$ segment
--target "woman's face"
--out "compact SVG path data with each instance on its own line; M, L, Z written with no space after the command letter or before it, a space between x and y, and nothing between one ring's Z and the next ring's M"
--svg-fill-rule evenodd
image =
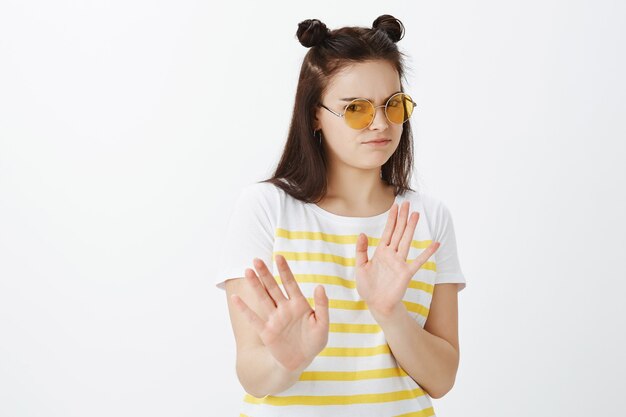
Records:
M404 125L391 123L385 116L384 106L377 108L374 119L369 127L359 130L353 129L346 124L343 118L335 115L322 107L318 107L316 114L316 129L322 130L328 157L331 163L338 162L364 169L380 168L390 157L398 146ZM343 114L345 107L352 98L367 98L376 106L384 105L393 94L400 91L400 82L398 73L392 65L385 61L378 60L354 64L334 76L321 98L321 103L339 114ZM392 140L383 146L368 144L363 142L382 138ZM341 100L345 98L350 100Z

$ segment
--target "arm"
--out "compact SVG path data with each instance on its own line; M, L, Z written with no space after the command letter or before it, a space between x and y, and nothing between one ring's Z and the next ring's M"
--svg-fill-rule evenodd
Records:
M458 321L457 284L436 284L427 321L423 329L408 313L403 303L399 303L388 312L384 313L369 309L383 330L391 350L400 366L422 387L427 391L432 398L441 398L453 387L459 363Z
M230 317L237 346L236 369L238 378L245 391L254 397L261 398L267 395L273 395L287 389L297 382L304 368L290 371L280 365L274 358L263 344L260 338L241 312L234 306L231 295L236 293L252 308L256 311L263 311L249 286L245 285L243 278L227 279L225 286ZM264 319L268 318L260 316Z
M241 384L255 396L263 396L284 391L298 381L301 374L327 344L329 328L328 299L323 286L319 284L314 291L315 311L304 296L284 256L276 255L276 262L286 296L278 285L273 275L261 259L253 259L258 274L248 267L245 272L245 280L237 279L234 284L227 282L226 287L232 323L237 344L237 371ZM251 352L257 355L251 357ZM234 289L237 293L231 294Z
M236 366L238 379L247 393L258 398L279 393L289 388L297 382L304 368L293 371L290 371L282 367L269 352L267 348L261 345L238 349Z

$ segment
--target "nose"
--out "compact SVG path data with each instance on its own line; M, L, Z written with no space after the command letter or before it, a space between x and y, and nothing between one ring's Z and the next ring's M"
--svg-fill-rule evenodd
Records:
M385 105L375 107L374 119L368 128L371 130L383 130L387 129L388 125L388 121L385 112Z

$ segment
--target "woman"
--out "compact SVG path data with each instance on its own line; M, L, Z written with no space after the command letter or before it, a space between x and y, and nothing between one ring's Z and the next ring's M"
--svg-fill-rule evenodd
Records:
M225 289L237 348L237 376L246 392L240 413L247 416L435 416L430 398L440 398L453 387L459 361L457 294L466 284L459 265L453 225L448 208L437 199L409 188L413 160L412 138L409 121L415 102L403 91L404 63L396 44L404 34L402 23L388 14L374 20L372 28L346 27L331 31L317 19L301 21L296 36L308 50L301 69L291 125L283 154L272 178L245 187L234 207L222 251L218 288Z

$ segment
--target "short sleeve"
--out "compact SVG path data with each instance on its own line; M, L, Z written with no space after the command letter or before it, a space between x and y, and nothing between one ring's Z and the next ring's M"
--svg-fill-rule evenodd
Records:
M267 183L256 183L244 187L232 208L225 234L220 240L219 246L218 271L215 280L216 287L225 291L224 283L226 279L244 277L246 268L254 269L253 261L255 257L263 260L269 269L273 272L273 255L275 214L279 202L277 194L273 190L274 185Z
M457 250L456 238L455 234L453 221L449 210L443 202L438 202L436 210L436 218L433 233L433 241L440 242L440 246L434 254L436 263L436 273L435 284L450 283L459 283L458 290L459 292L466 287L466 280L460 266Z

